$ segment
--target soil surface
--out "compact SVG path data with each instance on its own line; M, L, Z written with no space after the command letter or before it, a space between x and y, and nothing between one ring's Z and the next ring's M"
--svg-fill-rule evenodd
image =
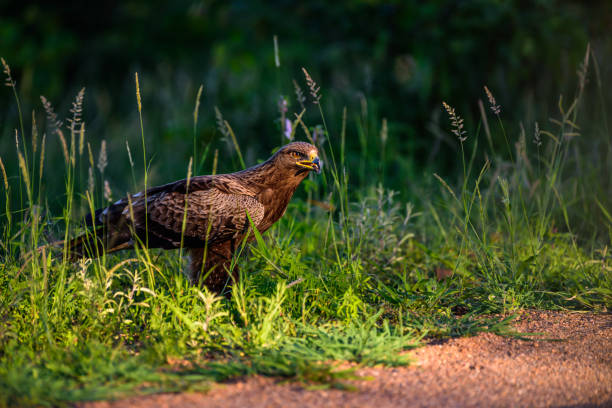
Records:
M415 361L411 366L397 368L374 367L360 369L357 373L365 379L351 382L358 391L324 390L311 390L297 383L284 383L277 379L255 376L216 385L207 393L163 394L84 404L87 408L134 407L241 407L374 407L379 408L409 406L418 407L612 407L612 314L593 314L540 311L522 312L514 326L521 332L544 333L549 340L526 341L487 333L468 338L459 338L430 344L410 352Z

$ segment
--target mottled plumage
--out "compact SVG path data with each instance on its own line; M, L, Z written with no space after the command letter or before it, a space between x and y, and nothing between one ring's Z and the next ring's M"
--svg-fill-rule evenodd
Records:
M220 292L232 281L228 272L233 254L250 227L247 212L258 230L263 233L283 215L294 191L311 170L320 171L320 164L316 147L307 143L295 142L284 146L264 163L236 173L199 176L160 186L126 197L105 208L99 209L85 220L93 230L69 242L69 250L72 258L84 256L94 257L124 249L133 248L137 240L151 248L176 249L183 245L191 254L190 277L193 283L203 283L212 290ZM232 274L237 278L237 271L234 267Z

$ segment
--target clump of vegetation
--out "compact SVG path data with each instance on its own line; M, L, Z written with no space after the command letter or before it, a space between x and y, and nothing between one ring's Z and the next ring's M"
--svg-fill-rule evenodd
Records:
M258 373L341 387L353 371L339 369L336 361L352 361L360 365L410 363L403 351L416 346L425 338L473 335L484 330L510 336L513 312L529 308L606 311L612 304L612 258L609 252L612 229L607 181L595 177L606 163L597 163L575 142L581 132L579 111L585 108L583 94L590 54L587 50L574 100L559 99L559 113L549 128L536 123L532 132L519 125L518 138L504 128L493 93L485 87L492 113L481 110L481 127L467 130L458 111L444 103L458 147L457 178L427 177L422 180L406 180L423 192L417 204L403 202L376 179L357 188L350 187L351 167L361 159L385 161L385 145L395 135L385 119L379 132L347 133L345 112L337 135L329 131L324 113L325 95L312 77L305 71L310 103L296 82L300 107L320 113L314 127L303 123L303 112L284 116L283 133L287 138L301 137L317 144L328 165L322 178L306 180L303 196L293 200L285 217L264 236L243 247L248 256L239 258L241 276L228 299L188 284L179 253L165 253L141 247L130 253L71 263L53 243L80 232L82 216L112 199L113 192L105 171L118 148L88 140L82 118L83 90L76 97L66 124L60 122L49 101L42 99L50 132L41 136L34 114L27 132L23 115L15 133L15 153L4 152L0 164L4 193L0 289L0 405L67 404L72 402L167 390L206 389L209 382ZM137 158L126 143L125 157L134 186L150 185L145 113L141 110L140 89L137 83L143 176L135 172ZM58 199L45 195L47 171L63 171L65 183L61 215L47 211L49 201ZM193 118L195 158L185 169L186 174L212 161L215 172L219 153L208 155L211 145L196 154L199 93ZM217 117L241 164L246 162L231 128L218 110ZM344 154L349 140L361 140L364 148L356 162ZM46 159L51 142L60 146L61 161ZM611 156L610 139L588 136ZM2 61L19 110L20 102L9 67ZM15 155L14 167L4 167L8 157ZM367 146L378 145L374 153Z

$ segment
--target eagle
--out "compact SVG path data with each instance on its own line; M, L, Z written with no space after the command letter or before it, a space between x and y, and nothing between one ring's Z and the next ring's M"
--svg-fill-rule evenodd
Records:
M126 197L87 216L85 222L89 230L84 234L69 241L67 250L72 260L87 257L92 258L121 250L134 248L137 242L150 248L176 249L182 247L188 250L190 256L189 279L194 284L202 284L219 294L238 277L237 267L231 268L232 259L237 248L245 237L254 235L248 231L253 224L262 234L284 215L289 202L300 183L312 171L320 173L322 164L316 146L303 142L293 142L283 146L265 162L232 174L202 175L151 188Z

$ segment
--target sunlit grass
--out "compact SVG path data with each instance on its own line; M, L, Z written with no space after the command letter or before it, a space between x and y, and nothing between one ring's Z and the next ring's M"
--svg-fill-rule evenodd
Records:
M609 251L612 224L602 181L588 176L588 160L575 161L574 156L583 154L574 144L580 130L578 111L583 105L581 84L575 99L568 103L561 99L551 127L536 129L531 137L524 128L515 140L500 120L488 122L483 131L464 128L459 112L446 105L458 139L457 177L410 181L429 191L417 205L401 201L398 194L372 182L353 187L346 151L348 141L360 140L359 161L378 161L385 168L385 145L394 136L386 120L377 119L382 131L348 134L345 109L337 136L329 131L324 113L325 99L313 77L305 74L312 101L299 100L300 105L320 114L313 126L303 123L303 110L291 118L292 136L317 143L327 163L323 177L305 179L306 201L295 197L283 218L265 234L244 247L238 261L241 275L229 298L189 285L180 251L148 250L144 241L134 251L71 263L53 237L70 238L82 230L82 216L107 203L102 153L98 158L99 177L93 177L94 155L79 115L82 95L74 101L69 139L48 102L45 106L52 131L63 152L62 167L45 159L45 137L39 146L37 130L27 142L23 130L17 132L15 162L3 153L1 164L4 193L0 299L0 406L64 403L170 390L205 390L210 382L259 373L342 388L353 371L340 369L337 362L349 360L361 365L410 363L403 351L419 345L426 339L474 335L483 331L512 336L512 313L527 308L606 310L612 305L612 258ZM63 172L65 183L62 214L45 212L45 171ZM592 234L580 236L573 222L583 219L575 208L594 208L600 224ZM146 114L141 108L140 85L136 83L145 186L151 169L147 155ZM201 93L199 89L193 116L193 168L203 168L210 146L197 153L195 137ZM229 123L217 112L218 122L243 168L245 161ZM128 162L120 164L136 185L135 163L126 143ZM489 153L482 161L477 144L486 137ZM487 88L494 116L503 114ZM590 192L577 187L590 182ZM376 142L383 150L367 149ZM220 155L215 149L213 170ZM191 162L184 174L191 177Z

